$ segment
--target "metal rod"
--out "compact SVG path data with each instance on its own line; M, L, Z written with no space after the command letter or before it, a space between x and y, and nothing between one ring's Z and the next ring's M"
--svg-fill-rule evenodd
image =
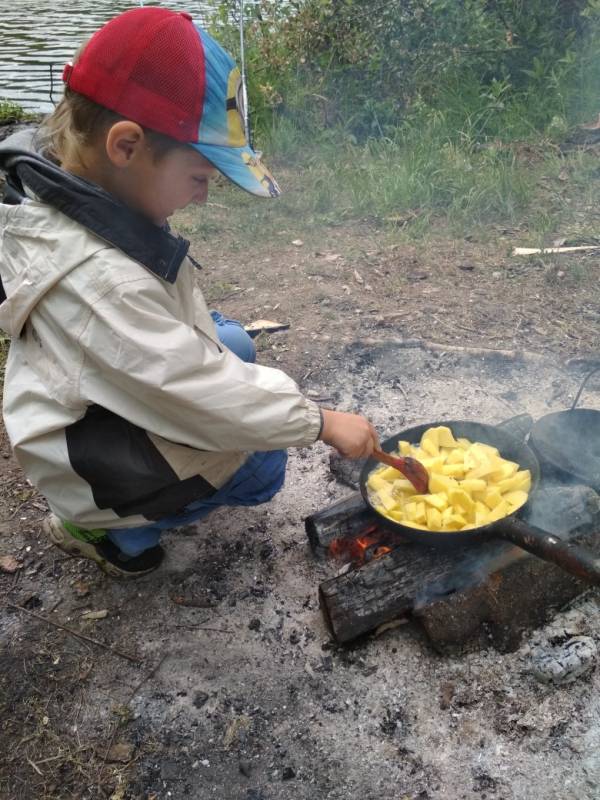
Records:
M241 71L243 113L244 133L247 144L250 145L249 117L248 116L248 101L246 81L245 53L244 38L244 0L240 0L240 49Z

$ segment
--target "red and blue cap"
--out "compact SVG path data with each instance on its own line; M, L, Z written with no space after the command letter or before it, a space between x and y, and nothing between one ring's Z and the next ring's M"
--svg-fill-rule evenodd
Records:
M208 33L194 23L190 14L157 7L140 7L124 12L108 22L92 36L76 63L66 65L62 78L71 90L135 122L194 148L235 184L255 195L275 198L281 192L275 180L246 141L243 118L244 113L241 75L233 59Z

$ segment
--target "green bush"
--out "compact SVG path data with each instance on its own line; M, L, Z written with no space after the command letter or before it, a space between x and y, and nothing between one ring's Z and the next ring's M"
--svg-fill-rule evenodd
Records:
M0 99L0 124L7 124L23 120L27 118L27 115L21 107L12 101Z
M276 0L263 0L247 7L246 34L249 91L256 135L269 137L284 118L303 134L320 137L325 129L340 128L357 142L391 135L414 115L423 120L442 112L450 130L457 136L466 129L479 140L500 136L516 138L544 131L560 117L566 125L584 120L600 106L600 0L447 0L312 0L284 5ZM238 50L237 29L226 24L238 4L230 1L221 5L218 21L231 49Z
M261 0L245 9L246 63L254 145L294 166L298 182L294 199L283 199L281 209L309 220L335 220L361 217L426 231L431 218L443 219L458 230L482 223L511 224L529 219L534 227L547 229L561 213L566 220L569 210L552 200L545 186L559 176L561 165L556 146L574 125L596 116L600 110L600 0L372 0L305 0L283 4L277 0ZM222 2L216 23L220 40L233 52L239 52L239 32L235 16L238 2ZM592 165L587 165L587 184L596 186ZM520 145L530 142L536 154L531 159Z

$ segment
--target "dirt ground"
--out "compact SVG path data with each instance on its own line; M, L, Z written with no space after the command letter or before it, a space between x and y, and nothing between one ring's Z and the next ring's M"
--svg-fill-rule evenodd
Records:
M594 590L558 614L551 625L526 637L519 651L502 655L492 650L438 656L413 622L342 648L332 642L318 607L317 587L340 566L313 560L303 528L304 517L350 492L333 479L325 445L291 452L287 485L272 502L259 508L217 512L203 523L165 536L168 557L158 572L130 584L114 582L83 561L66 557L43 538L40 526L47 507L21 474L4 434L0 444L0 556L14 556L18 570L0 573L0 799L58 798L272 800L597 800L600 796L600 674L594 670L565 687L540 684L527 667L532 645L575 633L600 641L600 612ZM519 230L499 232L485 241L430 239L425 243L399 241L365 222L307 232L289 223L267 241L244 244L191 234L193 254L204 266L198 277L213 307L246 322L264 318L290 324L289 330L258 337L259 361L288 371L308 394L326 405L367 413L383 436L427 420L460 418L496 422L524 410L536 416L569 405L589 363L577 359L599 359L599 254L513 258L511 246L524 244ZM198 212L180 212L175 225L188 235ZM586 391L585 405L596 408L600 402L600 379ZM227 195L218 195L210 213L227 216ZM90 637L82 640L38 617ZM508 350L499 358L483 351Z

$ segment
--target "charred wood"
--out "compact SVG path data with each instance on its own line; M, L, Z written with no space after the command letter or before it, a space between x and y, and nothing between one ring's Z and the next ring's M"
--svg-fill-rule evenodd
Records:
M361 494L357 492L306 518L305 526L310 545L315 555L321 559L327 556L329 547L334 540L340 538L354 538L370 532L378 526L378 522L372 511L366 505Z
M502 649L514 649L524 630L539 624L559 606L587 588L587 584L555 566L501 540L490 541L446 551L407 543L375 561L371 561L360 568L322 583L319 589L321 608L333 636L339 643L348 642L400 616L410 613L423 624L435 647L442 650L478 639ZM593 490L581 485L540 490L532 499L528 521L570 541L586 546L600 555L600 499Z

